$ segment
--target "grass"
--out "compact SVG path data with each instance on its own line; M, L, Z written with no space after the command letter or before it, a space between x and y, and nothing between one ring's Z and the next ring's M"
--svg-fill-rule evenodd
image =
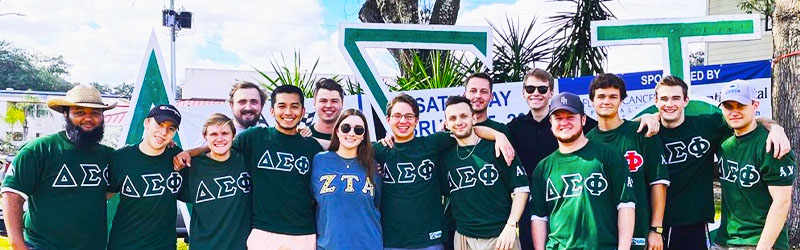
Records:
M9 250L12 248L11 247L6 237L0 237L0 250ZM178 238L180 239L177 239L177 250L187 250L189 249L188 244L184 242L182 238Z

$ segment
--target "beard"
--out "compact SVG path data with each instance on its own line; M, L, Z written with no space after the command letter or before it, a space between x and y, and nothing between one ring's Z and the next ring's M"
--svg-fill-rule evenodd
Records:
M555 136L558 141L562 143L571 143L578 139L582 134L582 130L578 130L578 132L573 134L566 137L562 137L557 135Z
M471 128L467 130L462 134L454 133L452 133L455 137L459 139L463 139L471 136L473 132L473 131Z
M65 130L69 141L76 145L77 148L82 149L86 149L98 143L102 140L104 132L104 122L102 122L92 130L88 131L84 131L81 127L72 123L69 118L65 117Z
M234 117L239 124L245 128L253 127L253 126L257 125L260 116L253 110L242 110L238 116L234 116ZM254 118L249 120L246 120L241 117L246 114L252 114Z

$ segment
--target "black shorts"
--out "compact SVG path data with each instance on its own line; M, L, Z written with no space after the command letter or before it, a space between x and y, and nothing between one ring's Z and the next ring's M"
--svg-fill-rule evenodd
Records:
M710 243L708 233L708 227L707 223L701 223L699 224L687 225L683 226L665 227L664 230L663 235L665 239L665 248L668 250L705 250L710 248Z

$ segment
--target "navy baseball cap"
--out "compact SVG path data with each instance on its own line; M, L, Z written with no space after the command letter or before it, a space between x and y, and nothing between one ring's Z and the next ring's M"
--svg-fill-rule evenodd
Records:
M176 128L180 125L181 120L181 116L178 109L171 105L167 104L165 105L158 105L153 107L150 111L147 118L153 117L159 124L165 121L170 121L174 123Z
M551 98L549 105L549 111L548 115L552 115L555 111L562 110L566 110L572 113L577 114L584 115L584 106L580 98L576 95L572 93L566 92L561 92Z

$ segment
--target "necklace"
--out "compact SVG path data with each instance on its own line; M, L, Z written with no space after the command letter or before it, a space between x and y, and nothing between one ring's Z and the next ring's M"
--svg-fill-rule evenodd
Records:
M461 147L457 147L457 157L461 160L465 160L470 157L473 153L478 144L481 140L479 137L478 139L472 149L472 150L469 151L468 155L462 158L459 152Z
M345 167L349 169L351 164L356 160L358 159L356 158L352 159L348 162L347 163L341 155L340 157L337 153L338 158L347 166Z

